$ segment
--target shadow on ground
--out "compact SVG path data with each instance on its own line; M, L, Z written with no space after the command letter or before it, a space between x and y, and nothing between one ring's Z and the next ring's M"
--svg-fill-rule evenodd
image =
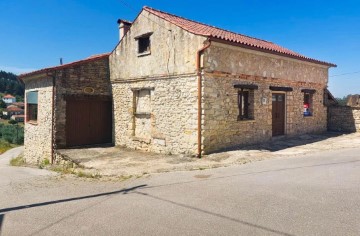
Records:
M230 151L246 150L247 151L254 150L274 152L294 147L301 146L327 140L327 139L336 137L346 134L339 132L326 132L319 134L306 134L294 137L283 136L275 137L270 141L268 142L258 144L243 146L237 146L230 148L223 149L216 152L217 153L225 152Z

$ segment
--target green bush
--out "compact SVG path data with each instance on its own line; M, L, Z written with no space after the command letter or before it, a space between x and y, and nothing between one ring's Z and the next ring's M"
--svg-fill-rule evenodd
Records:
M0 124L0 139L7 141L9 143L21 145L24 141L24 128L20 126L16 125L8 125Z
M1 154L8 150L12 148L11 144L8 142L4 140L1 140L0 138L0 154Z

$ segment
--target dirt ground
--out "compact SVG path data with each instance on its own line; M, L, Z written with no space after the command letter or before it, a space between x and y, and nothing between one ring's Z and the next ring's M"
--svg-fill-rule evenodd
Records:
M166 155L128 150L117 147L111 147L63 150L61 152L74 160L81 163L85 168L88 173L95 173L102 176L121 176L126 177L142 176L148 174L175 171L199 170L236 165L272 158L294 157L300 155L325 151L344 148L354 148L360 146L360 133L347 134L329 133L315 135L304 135L294 138L283 137L267 143L228 150L204 156L200 159L195 157L191 157L180 155Z

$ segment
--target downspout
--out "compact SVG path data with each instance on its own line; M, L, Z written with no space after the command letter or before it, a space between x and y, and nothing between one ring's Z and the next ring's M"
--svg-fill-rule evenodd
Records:
M210 39L208 39L206 45L202 48L197 51L196 66L198 81L198 128L198 158L201 158L202 152L202 130L201 125L202 115L202 104L201 106L202 98L202 80L201 61L201 56L204 51L208 48L210 47L211 43Z

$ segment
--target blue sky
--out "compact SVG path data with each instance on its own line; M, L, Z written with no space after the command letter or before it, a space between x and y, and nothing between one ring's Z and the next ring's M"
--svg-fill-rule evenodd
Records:
M271 41L307 56L337 64L337 68L330 69L330 89L337 98L350 94L360 93L360 1L356 0L335 1L331 0L299 0L286 1L274 0L270 1L258 0L225 0L221 1L185 0L181 1L149 0L76 0L0 0L0 70L11 71L17 74L58 64L61 56L65 63L85 58L91 55L111 51L115 46L118 40L118 31L116 22L118 18L133 20L144 5L236 32Z

